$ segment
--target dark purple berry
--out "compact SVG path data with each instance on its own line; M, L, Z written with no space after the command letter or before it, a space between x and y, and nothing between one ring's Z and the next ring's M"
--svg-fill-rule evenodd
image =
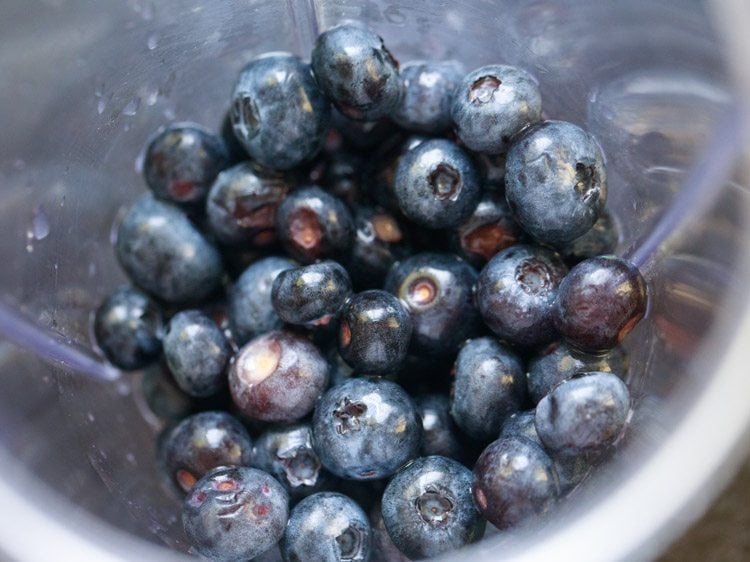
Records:
M328 384L328 364L316 346L303 337L282 331L273 331L257 337L240 349L229 372L229 386L234 403L244 415L253 420L264 421L291 422L302 418L309 413Z
M645 315L647 303L647 286L639 270L623 259L613 256L603 256L586 260L574 267L565 277L560 286L553 309L554 326L570 345L585 351L595 353L612 349L626 337Z

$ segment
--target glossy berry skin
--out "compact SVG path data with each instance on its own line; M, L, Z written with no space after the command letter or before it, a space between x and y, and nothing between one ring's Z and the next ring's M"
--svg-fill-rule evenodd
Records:
M374 289L382 287L386 276L391 267L397 260L405 258L408 254L409 247L404 224L398 220L397 216L387 211L375 208L358 207L354 216L355 234L349 261L347 268L356 287L360 289Z
M503 195L493 191L486 191L471 216L457 228L452 238L452 245L461 256L475 266L481 267L499 252L522 241L524 234L521 228L515 220L507 204Z
M413 328L411 317L398 298L388 292L380 290L368 290L352 296L343 307L339 324L338 347L340 356L359 374L382 375L394 372L399 368L406 356Z
M384 46L382 38L368 30L351 24L342 24L319 34L311 55L313 72L320 88L341 113L352 119L364 121L374 121L391 113L398 104L402 94L402 86L398 73L398 63Z
M445 253L420 253L412 256L394 265L387 277L384 288L398 297L405 305L412 317L414 327L412 336L411 351L419 355L448 357L456 352L461 343L477 335L480 329L480 317L472 301L473 287L478 275L473 267L457 256Z
M295 167L315 156L321 150L330 122L330 104L321 93L317 86L309 65L296 56L284 53L275 53L261 56L252 61L241 71L233 92L231 118L236 136L253 159L270 168L285 170Z
M163 324L162 315L158 306L149 296L137 289L121 286L105 299L96 311L94 319L94 333L97 344L107 358L113 365L126 370L135 370L153 363L160 357L162 350Z
M553 454L546 450L552 460L558 479L561 495L567 494L585 479L591 472L594 466L591 459L585 456L577 457L566 457ZM544 448L543 444L537 433L535 424L536 410L529 410L516 413L505 420L499 438L506 438L523 437L529 439Z
M477 69L464 76L459 83L454 95L451 108L451 115L455 125L455 132L466 147L476 152L496 154L506 151L513 136L527 126L538 121L541 117L542 103L538 83L530 74L518 68L502 65L489 65Z
M506 162L506 198L512 211L526 232L543 243L558 247L568 243L583 235L593 226L605 204L607 192L607 182L603 153L593 136L574 124L558 121L548 121L533 128L512 144L508 152Z
M189 492L198 480L211 470L221 466L238 466L249 465L252 458L252 441L241 422L228 413L220 411L209 411L195 414L184 419L167 434L161 444L161 454L166 472L175 484L184 492Z
M451 400L451 415L456 424L469 436L480 441L488 442L495 438L505 418L522 409L526 396L525 372L520 357L507 346L490 337L484 337L468 341L461 349L455 363L455 380Z
M476 303L485 323L498 337L514 345L528 348L545 344L555 338L555 333L552 318L552 311L559 286L568 269L555 252L541 247L528 245L516 245L502 251L493 257L479 274L476 289Z
M397 168L394 186L399 208L409 218L424 227L435 229L458 226L469 218L479 202L482 193L480 179L475 165L469 154L454 143L444 139L431 139L423 142L407 152L400 160Z
M223 139L200 126L192 123L176 123L159 129L146 146L143 162L143 172L147 185L157 198L189 207L203 204L211 185L221 170L229 166L229 151Z
M527 379L527 385L529 396L533 402L537 403L545 396L558 384L579 373L595 371L604 372L611 372L621 377L626 374L628 363L627 357L622 347L616 347L605 354L590 354L576 350L563 342L556 342L530 359L528 364Z
M312 446L311 429L308 423L278 426L268 429L255 440L252 457L252 465L275 476L283 485L293 501L323 490L332 481L332 477L322 466L319 459Z
M611 213L605 209L600 213L599 217L592 227L586 233L561 247L559 251L568 262L575 264L583 260L604 255L610 255L614 253L620 239L621 233L620 226Z
M472 472L456 461L440 456L420 457L394 476L384 491L382 502L382 517L387 530L395 545L411 559L422 559L432 557L480 540L484 534L486 523L474 505L471 492Z
M220 287L224 272L220 254L216 248L190 221L178 208L154 199L149 194L138 199L127 212L118 229L115 251L119 262L132 281L140 287L162 300L174 304L201 301Z
M349 274L338 262L328 260L322 262L286 270L280 273L274 281L271 294L272 305L283 322L300 325L325 325L335 318L352 290Z
M169 322L163 344L166 361L179 387L188 394L194 397L206 397L214 394L226 386L226 369L232 354L232 349L222 331L213 320L198 310L188 310L177 313Z
M460 461L466 457L466 450L462 443L463 437L454 422L450 414L450 405L449 398L442 394L421 394L413 397L422 419L423 435L420 456L438 455Z
M256 337L239 350L229 373L229 388L234 403L244 415L253 420L275 422L291 422L301 419L311 411L316 401L328 385L328 363L315 345L305 338L285 331L273 331Z
M244 148L235 135L231 117L231 107L223 116L219 133L228 151L229 157L229 166L233 166L242 162L248 159L248 155Z
M541 515L549 510L555 503L559 494L558 480L552 460L538 444L524 437L502 437L492 443L482 452L473 469L472 491L477 508L488 521L500 529L505 529L516 526L535 516Z
M435 62L413 61L402 65L400 74L403 85L403 95L393 114L394 121L407 130L429 134L438 134L450 129L452 122L450 110L454 92L464 73L462 66L457 61L443 61Z
M297 263L284 257L272 256L257 261L250 265L239 277L229 292L227 312L233 336L240 345L257 336L272 330L280 329L284 324L272 306L271 293L274 280L282 271L298 267Z
M304 264L309 264L319 260L329 258L341 260L346 257L351 247L354 229L351 213L342 201L316 186L312 186L297 190L291 194L282 202L277 211L276 222L277 234L282 245L289 255Z
M593 353L602 352L614 347L622 341L642 319L646 312L648 295L646 283L638 268L623 259L613 256L602 256L583 261L572 268L560 285L553 312L555 327L569 344L579 349Z
M630 407L630 396L626 385L615 374L594 372L582 374L561 383L539 402L536 409L535 424L539 436L545 447L557 454L570 457L582 455L586 453L600 451L613 443L622 433L625 428Z
M208 196L206 210L210 229L222 243L230 245L242 245L246 247L265 248L276 242L275 221L276 209L289 192L289 183L283 176L276 174L263 174L249 162L243 162L219 174L212 186Z
M304 562L310 560L328 562L369 561L372 545L372 532L369 520L364 511L352 500L343 494L331 492L321 492L305 498L292 510L286 530L280 544L284 560L288 562Z
M412 399L399 385L385 380L369 378L355 378L329 389L316 405L312 423L313 433L313 445L323 464L329 471L341 477L354 480L376 480L390 476L408 461L416 456L421 442L421 420Z
M182 517L186 535L199 554L217 562L236 562L248 560L264 553L272 548L282 538L289 516L288 495L281 485L270 475L257 469L244 467L223 467L206 474L196 485L184 501Z

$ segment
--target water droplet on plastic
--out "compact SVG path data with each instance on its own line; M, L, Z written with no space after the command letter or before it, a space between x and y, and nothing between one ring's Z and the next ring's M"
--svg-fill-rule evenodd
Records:
M125 380L119 380L115 386L115 389L118 395L123 396L129 396L131 393L131 385Z
M127 116L132 116L136 115L138 110L140 106L141 101L139 97L133 99L123 108L122 113Z
M93 413L89 412L88 411L87 416L88 421L93 423L95 421L95 417Z
M147 46L149 50L153 50L156 49L159 43L160 38L157 34L153 34L147 38Z
M26 244L25 248L27 252L28 253L32 253L34 251L33 240L34 242L34 237L33 233L31 229L27 229L26 234Z
M137 465L137 462L135 457L133 453L129 452L125 455L125 458L129 463L133 465Z
M88 275L91 277L95 277L97 271L97 267L95 263L94 262L90 262L88 266Z
M146 105L151 106L155 105L158 99L159 93L158 89L153 90L146 93L145 101Z
M163 113L166 119L172 120L175 119L175 113L173 108L166 108Z
M49 234L50 230L49 219L44 209L41 205L37 205L33 211L32 222L32 231L33 237L37 240L44 240Z
M104 98L99 98L98 102L97 103L97 113L100 115L104 112L106 108L107 102Z

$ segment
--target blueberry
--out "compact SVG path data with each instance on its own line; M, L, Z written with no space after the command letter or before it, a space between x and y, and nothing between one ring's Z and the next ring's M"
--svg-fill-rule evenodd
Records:
M282 271L273 282L271 297L272 303L278 315L284 322L301 325L324 325L337 316L340 309L352 291L350 278L346 270L336 262L328 260L318 263Z
M260 421L290 422L301 419L311 411L316 401L328 384L328 364L315 345L304 338L288 332L274 331L254 338L239 350L229 372L229 386L233 401L242 413L250 419Z
M560 285L553 312L555 327L567 342L576 348L593 353L605 351L614 347L626 337L645 315L648 295L645 280L637 268L625 260L614 256L602 256L585 260L572 268Z
M283 324L273 307L271 299L272 285L278 274L285 270L297 267L296 263L284 257L273 256L259 260L248 267L240 276L229 292L228 309L229 322L235 339L240 345L252 338L269 331L281 328Z
M360 155L350 152L340 151L333 154L320 180L325 190L346 203L351 207L362 198L361 176L360 171L364 160Z
M595 372L582 374L561 383L539 402L536 409L535 424L539 436L545 447L558 454L566 456L579 456L589 452L597 452L611 445L624 431L630 407L630 397L627 387L615 374Z
M395 191L395 183L396 171L402 157L408 152L430 138L419 135L413 135L406 137L402 134L394 134L379 145L372 155L364 164L361 177L365 194L371 198L376 204L396 213L401 214L398 200Z
M533 128L512 144L507 154L506 167L506 197L509 205L522 227L537 240L553 246L562 246L585 234L594 224L606 201L607 185L603 154L594 137L574 124L558 121L548 121Z
M312 51L312 68L319 86L326 96L332 100L337 109L349 118L365 121L374 121L392 112L399 102L402 94L402 87L398 73L398 63L384 46L383 39L366 29L349 24L342 24L320 34Z
M231 117L231 108L225 113L221 124L220 135L227 148L229 156L229 165L232 166L247 160L248 156L244 148L235 135Z
M144 369L139 385L134 393L134 397L136 404L142 412L143 417L156 425L180 421L193 411L195 406L193 399L178 387L165 362L159 362Z
M481 267L499 252L520 242L523 236L523 231L513 217L503 195L492 191L487 191L469 218L456 229L451 240L452 245L462 257L477 267Z
M353 370L351 366L346 363L335 348L331 348L327 356L330 368L330 386L332 387L341 384L353 376Z
M229 166L229 153L226 145L221 138L198 125L190 123L177 123L159 129L146 148L143 163L143 174L149 187L158 198L174 203L191 207L204 201L212 183L221 170Z
M168 432L162 443L162 455L164 466L168 474L181 490L188 492L195 486L196 482L212 469L222 466L241 466L250 464L252 457L252 442L244 426L235 418L226 412L216 411L197 413L186 418Z
M330 492L321 492L305 498L293 509L280 545L284 559L288 562L300 562L312 560L322 562L369 561L372 542L372 533L370 524L366 514L354 501L342 494Z
M226 370L232 351L228 341L216 323L203 313L196 310L190 310L177 313L170 321L163 343L165 357L171 371L179 387L188 394L195 397L205 397L216 393L224 387L226 382Z
M208 195L206 211L210 228L220 241L226 244L264 248L269 246L276 240L275 219L277 208L287 195L289 190L289 184L284 177L277 174L263 174L255 167L246 161L219 174Z
M557 342L547 347L544 351L534 356L529 360L527 376L527 386L531 400L536 404L559 383L579 373L590 371L610 372L623 376L627 370L627 357L622 347L616 347L605 354L588 354L572 348L563 342Z
M355 234L348 266L354 285L361 289L373 289L382 287L390 267L399 259L403 259L408 255L409 247L405 229L405 225L401 224L395 215L387 211L374 208L358 207L354 216Z
M423 435L420 456L438 455L460 461L466 457L466 451L462 441L462 436L452 418L450 414L450 402L448 396L441 394L422 394L413 396L422 420Z
M559 494L559 486L553 462L540 445L524 437L502 437L492 443L483 451L474 467L472 489L475 502L479 510L488 521L500 529L510 528L546 512L555 504Z
M355 295L347 301L341 312L338 342L340 356L360 374L382 375L394 372L402 363L407 353L412 331L412 321L409 313L395 296L383 290L368 290Z
M399 549L412 559L423 559L451 551L481 539L484 534L486 523L474 505L471 488L472 472L456 461L440 456L429 456L418 459L395 475L387 486L382 499L382 515L384 523L393 542Z
M94 333L97 344L107 358L113 365L126 370L135 370L155 362L162 353L163 321L161 311L156 303L144 293L134 288L120 287L105 299L96 311L94 319Z
M496 437L505 418L522 409L526 396L525 372L521 359L508 347L490 337L484 337L471 340L462 347L455 362L455 381L451 399L451 415L456 424L469 436L480 441L489 441Z
M347 145L358 151L367 151L375 149L396 132L397 127L387 116L376 120L366 121L353 120L343 114L335 108L332 110L332 123L335 130L340 136L340 140Z
M552 315L553 304L560 284L568 270L559 256L553 251L540 247L528 245L516 245L502 251L493 257L479 274L476 289L476 302L482 317L487 325L498 337L514 345L532 347L549 343L555 336Z
M523 437L532 441L543 447L543 445L537 434L535 424L535 410L517 411L505 419L503 423L498 437Z
M533 77L524 71L515 67L500 65L488 65L475 70L466 75L459 83L453 98L451 113L457 135L465 146L474 151L493 154L504 152L507 148L511 138L525 127L538 121L541 117L542 103L538 83Z
M395 180L395 192L400 208L405 215L422 226L433 229L458 226L469 218L478 204L482 194L480 180L475 164L468 153L450 141L443 139L431 139L423 142L407 152L401 159L398 165Z
M417 454L421 440L421 421L413 401L401 387L394 383L380 379L359 378L350 380L328 390L316 405L313 417L313 445L325 467L338 476L356 480L375 480L392 475L403 465Z
M281 485L270 475L257 469L242 467L223 467L206 474L194 487L184 501L182 517L186 535L199 554L218 562L236 562L256 557L271 549L282 538L289 516L288 495Z
M557 474L561 495L567 494L585 479L590 473L593 467L591 460L585 456L572 458L556 455L547 451L551 458ZM544 446L536 431L535 420L536 410L529 410L522 412L517 412L505 420L499 437L521 437L529 439L544 448Z
M223 267L219 252L179 209L147 195L137 200L127 213L119 226L115 248L119 262L132 281L137 285L168 303L180 303L200 301L219 288L223 277Z
M285 488L294 501L320 491L332 482L332 477L322 466L319 459L312 446L310 424L302 423L275 427L268 429L255 440L252 457L253 466L274 475Z
M300 262L308 264L320 259L333 258L341 261L346 257L351 247L353 236L353 220L350 212L341 200L327 193L317 186L312 186L295 191L282 202L277 211L276 222L277 233L282 245L289 255Z
M411 562L393 543L383 521L380 503L378 502L370 512L370 520L372 531L372 554L369 562Z
M620 226L612 214L605 209L591 228L581 236L561 247L560 252L568 262L578 263L582 260L599 256L613 254L619 242L621 231Z
M465 340L478 335L480 328L479 314L472 301L473 288L477 277L476 271L458 256L444 253L423 253L414 255L394 265L387 276L384 288L401 299L410 313L413 321L412 349L416 354L446 357L452 355Z
M232 108L231 117L235 134L251 157L266 166L277 169L290 169L310 159L321 150L330 121L330 104L319 91L309 65L296 56L284 53L265 54L252 61L241 71L232 96Z
M438 134L450 129L452 124L451 113L451 105L456 88L464 73L461 64L455 61L428 62L413 61L403 65L400 72L404 93L393 114L393 120L405 129L430 134Z

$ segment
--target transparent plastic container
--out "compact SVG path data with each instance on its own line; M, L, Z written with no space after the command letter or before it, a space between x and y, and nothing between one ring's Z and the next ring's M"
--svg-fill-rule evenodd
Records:
M469 69L494 62L521 65L540 79L546 115L586 125L600 140L608 158L611 208L624 227L619 252L637 259L651 280L652 309L627 342L632 356L629 383L637 401L629 436L611 463L540 528L510 535L497 535L451 557L457 560L567 560L650 559L703 510L745 455L750 413L745 401L750 389L750 318L745 302L750 276L749 193L740 172L746 97L733 93L733 60L744 60L725 48L749 22L727 15L743 2L724 1L719 24L704 3L685 0L632 0L628 2L548 0L393 2L324 0L181 0L98 2L91 0L2 0L0 10L0 337L0 556L28 560L155 560L179 558L187 548L179 520L179 503L159 484L154 457L159 420L144 414L141 373L119 375L94 353L89 331L90 312L112 288L126 281L112 253L109 229L120 211L146 189L134 164L145 140L160 124L187 119L218 129L237 72L251 57L266 51L287 50L307 56L317 32L348 18L363 21L380 33L399 60L457 58Z

